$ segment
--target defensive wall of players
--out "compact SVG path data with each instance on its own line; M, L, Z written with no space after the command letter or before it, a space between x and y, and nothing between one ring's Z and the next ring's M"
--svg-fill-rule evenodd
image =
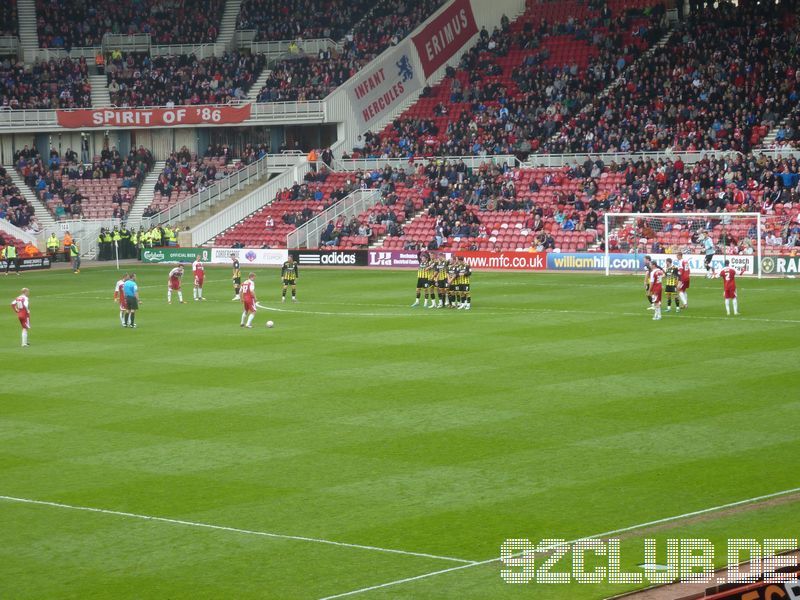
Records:
M291 255L299 265L315 267L367 267L416 269L419 264L417 251L371 250L353 250L331 251L243 248L200 248L163 248L141 249L140 259L147 263L192 263L198 255L204 263L229 265L233 257L243 265L264 266L280 266ZM550 272L566 271L575 272L601 272L606 270L606 257L601 253L510 252L468 251L456 253L464 257L473 269ZM800 273L800 256L766 256L761 259L760 270L762 275L791 275ZM616 273L636 273L644 270L644 254L624 253L612 253L608 257L610 270ZM734 268L743 271L744 275L755 276L760 273L757 257L750 255L730 255L716 254L711 265L717 271L722 268L725 260L729 260ZM685 255L693 274L706 274L704 256L699 254ZM675 257L667 254L650 254L651 258L662 267L667 259ZM448 258L455 253L445 252Z

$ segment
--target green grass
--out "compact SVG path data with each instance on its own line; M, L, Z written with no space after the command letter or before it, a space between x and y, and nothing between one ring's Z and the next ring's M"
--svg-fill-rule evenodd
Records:
M411 309L415 272L302 269L298 305L280 304L277 270L258 270L259 302L287 312L259 311L253 331L239 328L240 304L232 302L228 269L209 269L205 303L166 304L166 266L137 268L143 303L136 330L122 329L111 295L118 273L108 268L33 273L0 279L0 300L7 305L23 284L31 288L31 348L19 348L19 326L10 309L0 311L0 495L480 561L496 557L505 538L578 538L800 486L797 430L800 287L793 280L740 281L741 318L725 318L720 281L693 279L689 312L651 321L638 277L489 273L474 276L472 312ZM320 598L460 565L443 560L0 500L0 598ZM505 585L496 562L359 594L356 598L599 598L628 589L624 586ZM641 537L707 536L721 545L727 537L798 537L799 503L789 502L685 523L678 521L650 536L646 531L630 533L625 565L641 563Z

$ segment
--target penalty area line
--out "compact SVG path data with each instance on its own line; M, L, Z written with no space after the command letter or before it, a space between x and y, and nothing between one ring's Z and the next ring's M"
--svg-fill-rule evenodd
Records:
M706 514L772 499L800 492L800 487L793 488L729 503L676 515L578 538L565 542L567 546L578 542L612 536L667 523L687 519ZM500 556L489 559L452 567L362 588L324 597L319 600L332 600L356 595L379 589L395 586L473 567L490 564L501 561ZM555 549L558 545L554 545L538 551L546 551ZM514 558L525 555L525 552L520 552L510 556Z
M355 549L395 554L462 563L470 566L474 561L453 557L367 545L343 542L305 536L293 535L232 527L199 522L98 508L3 495L0 495L0 500L25 504L118 516L147 521L159 522L198 528L279 539L308 542Z

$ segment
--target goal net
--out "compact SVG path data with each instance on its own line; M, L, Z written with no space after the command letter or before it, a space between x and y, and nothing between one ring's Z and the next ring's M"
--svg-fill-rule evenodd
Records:
M644 267L644 255L650 255L655 262L663 267L666 258L673 258L680 251L690 262L692 273L706 274L706 255L713 252L711 267L715 272L722 268L725 260L729 260L731 265L744 271L745 275L760 275L762 247L762 216L758 213L608 213L604 214L605 235L604 245L606 274L641 271Z

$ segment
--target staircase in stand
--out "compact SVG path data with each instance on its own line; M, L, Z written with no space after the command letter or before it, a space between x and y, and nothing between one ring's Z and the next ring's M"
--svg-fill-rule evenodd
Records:
M39 41L37 27L35 0L18 0L17 6L19 33L20 44L23 51L23 57L26 62L31 62L31 58L35 56L39 46Z
M126 220L128 227L138 227L141 223L143 213L148 206L152 203L154 196L154 189L160 175L163 171L165 167L165 161L159 161L155 163L153 170L146 176L134 199Z
M89 80L91 87L91 106L94 108L99 108L111 106L111 100L107 85L107 79L105 75L90 75Z
M401 226L403 229L414 222L418 217L422 216L427 213L427 209L423 207L423 208L415 212L411 218L403 222ZM384 235L375 238L375 239L369 246L370 249L383 247L382 246L385 240L391 236L388 235Z
M259 93L265 85L268 78L272 73L272 69L264 69L248 92L248 96L247 98L248 102L257 102Z
M236 25L242 2L242 0L226 0L224 11L220 24L219 33L215 43L217 47L226 50L231 50L232 48Z

